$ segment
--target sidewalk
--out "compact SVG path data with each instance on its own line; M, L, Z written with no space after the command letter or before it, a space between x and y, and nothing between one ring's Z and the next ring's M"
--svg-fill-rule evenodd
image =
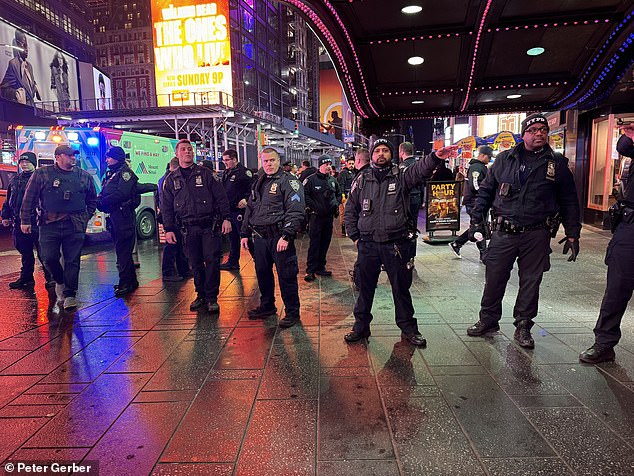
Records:
M245 310L257 305L258 295L253 263L243 254L241 273L222 272L219 317L189 312L189 303L194 297L193 282L163 284L160 278L160 256L151 243L140 244L140 289L125 299L114 299L112 285L117 280L113 252L102 252L82 257L78 312L70 315L51 308L39 274L35 296L7 289L14 272L0 278L0 461L98 461L101 475L401 475L498 475L553 474L634 475L634 306L626 314L616 362L595 366L579 365L576 355L594 342L592 333L604 288L606 268L602 262L609 235L584 228L578 262L568 263L553 239L552 270L544 276L533 351L525 351L513 343L512 309L517 289L516 273L508 284L501 334L487 339L467 337L466 328L476 320L485 276L474 244L463 247L463 260L457 260L447 246L419 245L412 296L421 331L429 346L419 351L400 340L386 275L382 273L375 301L370 345L345 345L343 335L350 326L355 296L348 275L356 256L353 243L335 233L327 262L334 275L308 284L302 280L308 239L298 241L302 325L280 331L275 320L249 321Z

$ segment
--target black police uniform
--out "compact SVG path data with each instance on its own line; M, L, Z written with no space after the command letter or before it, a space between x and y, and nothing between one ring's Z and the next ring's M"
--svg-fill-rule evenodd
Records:
M473 158L469 163L469 166L467 174L467 179L465 180L463 204L465 207L467 214L470 216L474 206L477 194L481 184L485 178L488 170L487 166L481 161ZM469 231L467 230L457 239L453 242L458 246L463 246L469 239ZM476 243L481 253L486 249L486 242L484 239Z
M631 138L622 135L617 144L617 151L622 155L629 158L621 176L621 187L615 219L618 223L607 249L605 261L608 268L606 289L601 306L598 320L594 329L595 342L605 347L611 348L618 344L621 336L620 325L623 316L634 291L634 164L634 144Z
M418 186L430 177L440 160L433 152L406 169L391 165L381 170L373 166L362 170L355 179L345 209L345 226L350 239L358 242L357 268L360 279L355 280L360 292L354 308L355 323L352 330L361 336L368 336L370 323L373 317L371 312L375 291L382 264L384 266L390 280L394 302L396 323L405 335L409 336L419 334L409 289L412 283L413 261L415 254L415 230L410 213L409 193L413 187Z
M307 178L304 182L304 191L309 222L308 232L310 241L307 257L307 264L306 273L311 274L320 273L326 270L326 257L331 242L333 227L333 220L338 212L338 207L341 200L341 191L337 182L331 175L318 172Z
M216 303L220 283L221 225L223 220L230 220L229 206L226 194L220 182L216 180L211 170L194 163L191 167L184 169L180 167L168 175L164 181L162 198L164 227L166 232L173 232L180 227L184 242L183 246L193 270L195 287L198 297L210 304Z
M354 170L351 170L344 166L337 177L337 181L340 188L341 192L346 198L349 193L351 189L352 183L356 175Z
M16 288L34 284L34 272L35 258L33 250L35 245L38 257L44 271L45 279L47 284L52 281L52 277L44 265L42 260L41 251L39 243L39 229L37 223L37 216L36 209L32 210L30 222L31 226L31 234L22 233L21 229L20 210L27 184L31 177L33 172L20 172L14 176L7 188L6 200L2 208L2 220L13 220L13 242L14 246L21 256L21 270L19 279L15 282L10 284L10 287Z
M97 196L93 178L86 172L75 166L71 171L62 170L56 164L36 169L27 185L20 213L22 224L31 219L33 209L39 201L40 211L40 223L39 237L42 259L57 284L64 284L63 297L75 297L78 285L81 251L85 237L86 227L96 208ZM63 254L64 266L60 264L60 249Z
M480 186L471 215L472 227L484 223L488 211L492 206L494 217L492 225L494 230L484 261L486 265L486 284L481 302L480 319L482 328L496 328L502 314L502 301L514 262L518 260L519 278L519 289L513 313L516 327L523 321L529 330L538 311L539 286L544 272L550 268L550 243L553 218L559 213L567 237L579 238L581 229L579 205L573 176L568 167L568 159L553 151L547 144L538 152L527 151L522 143L514 148L499 154Z
M298 263L294 241L297 233L302 229L305 210L304 191L301 182L292 175L280 169L273 175L262 174L254 185L246 210L241 231L242 238L254 237L254 256L257 279L260 290L260 311L270 311L275 309L273 266L275 264L282 298L286 311L285 319L293 321L300 319L300 306L297 277L298 271ZM277 252L277 243L282 236L288 241L288 248L282 252Z
M137 288L138 284L132 253L135 245L136 219L135 210L139 203L140 197L136 192L137 177L127 164L124 159L109 166L102 184L102 189L98 197L97 207L102 211L109 213L109 218L111 222L111 231L114 240L119 276L118 288L115 294L123 294Z
M418 217L421 206L422 200L422 195L423 185L418 185L413 187L410 191L410 214L415 221L416 228L418 228ZM415 157L411 156L402 161L399 165L400 168L404 169L409 167L416 163Z
M174 244L166 243L163 249L161 267L163 279L168 281L181 280L191 276L191 270L187 258L184 253L181 233L178 227L172 231L175 233L176 241ZM171 173L169 170L158 180L158 201L157 205L161 211L156 219L163 225L162 201L164 179ZM174 268L176 268L176 274L174 274Z
M230 248L229 256L226 265L228 267L235 267L239 266L240 251L240 230L244 216L245 210L238 208L238 203L243 199L248 200L250 193L253 180L253 173L243 165L239 163L235 167L225 170L222 175L222 182L229 202L230 210L230 216L232 227L231 233L229 234Z

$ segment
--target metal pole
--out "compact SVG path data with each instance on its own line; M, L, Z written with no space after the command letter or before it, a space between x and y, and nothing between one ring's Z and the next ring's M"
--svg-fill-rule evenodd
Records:
M216 163L216 168L218 168L217 162L218 156L217 144L218 140L217 133L216 121L216 117L212 117L213 135L213 150L214 160Z

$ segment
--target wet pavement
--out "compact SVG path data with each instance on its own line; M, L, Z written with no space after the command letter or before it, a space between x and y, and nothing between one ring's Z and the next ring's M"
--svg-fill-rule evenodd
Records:
M352 242L336 234L327 259L334 276L306 284L300 277L302 324L282 331L274 319L250 321L245 310L257 305L258 295L253 263L243 255L240 272L222 272L219 317L188 311L194 294L192 281L164 284L160 279L160 256L150 241L140 245L139 290L125 299L114 299L112 285L117 279L113 252L101 251L82 256L78 312L68 314L51 305L39 273L35 294L9 290L7 284L16 277L15 263L1 266L0 290L0 461L98 461L101 475L462 475L633 475L634 466L634 306L626 314L616 362L593 366L578 364L577 353L589 346L605 282L603 255L609 238L606 233L585 227L578 263L567 263L558 244L541 288L540 313L534 330L535 350L527 351L514 344L511 314L518 281L514 274L508 286L501 332L490 338L469 338L464 330L476 320L485 275L474 245L464 246L462 260L455 259L448 247L419 244L412 295L420 328L429 345L418 350L399 339L387 277L382 273L376 296L370 344L346 345L342 337L351 324L355 296L348 274L356 257ZM297 242L303 272L308 239Z

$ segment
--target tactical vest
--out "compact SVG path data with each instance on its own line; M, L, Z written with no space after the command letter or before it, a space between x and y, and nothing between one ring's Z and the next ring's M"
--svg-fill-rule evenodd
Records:
M59 213L78 213L86 211L86 188L79 169L74 168L72 172L66 173L59 171L55 166L49 166L50 168L45 175L47 182L42 193L42 203L44 211Z

